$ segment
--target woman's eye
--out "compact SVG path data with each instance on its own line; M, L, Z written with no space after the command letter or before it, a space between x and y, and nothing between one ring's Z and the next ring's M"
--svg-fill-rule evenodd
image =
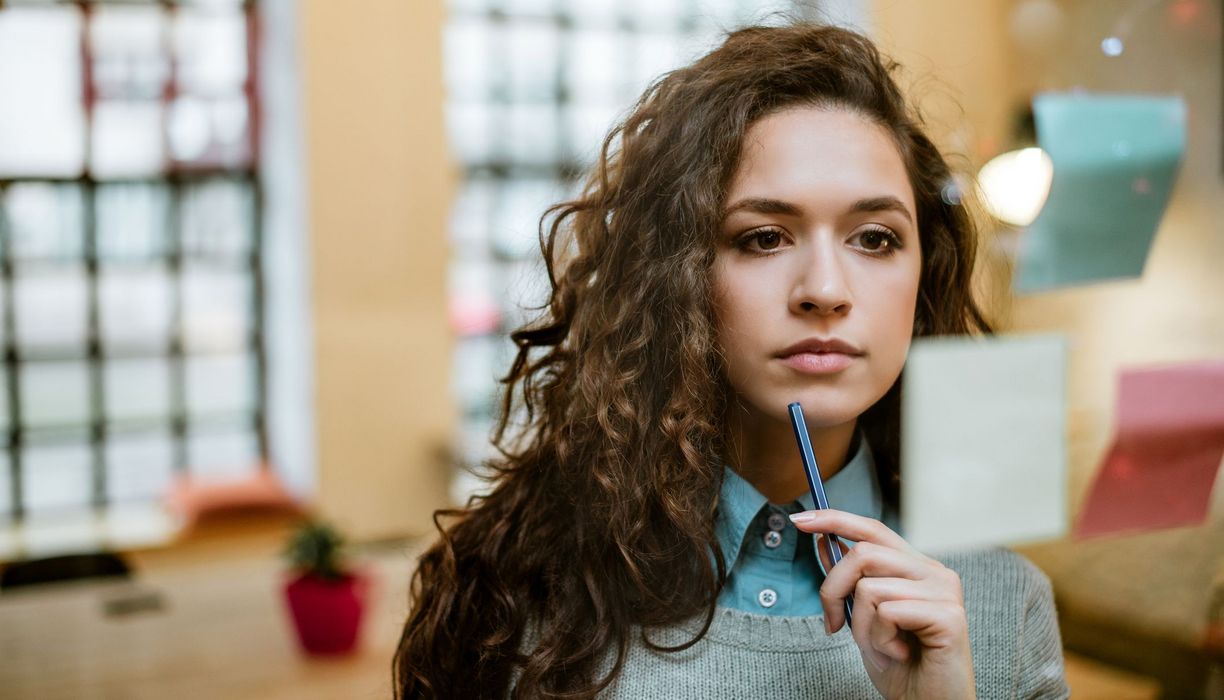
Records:
M741 238L740 247L746 250L757 252L766 252L775 250L781 246L784 242L784 237L782 232L774 229L764 229L749 234L742 239Z
M775 231L764 231L757 234L756 238L758 245L761 249L768 250L774 249L781 244L781 235Z
M868 229L858 235L859 246L865 250L873 253L890 252L894 249L900 247L898 238L892 232L882 229Z

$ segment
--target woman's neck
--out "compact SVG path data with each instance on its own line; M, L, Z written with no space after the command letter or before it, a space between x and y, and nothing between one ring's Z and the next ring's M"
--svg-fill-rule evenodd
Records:
M778 504L788 503L809 492L798 447L790 424L752 410L731 408L727 422L728 432L729 459L731 467L771 502ZM809 436L820 470L822 480L828 480L845 466L855 431L856 421L852 420L844 424L823 428L809 428Z

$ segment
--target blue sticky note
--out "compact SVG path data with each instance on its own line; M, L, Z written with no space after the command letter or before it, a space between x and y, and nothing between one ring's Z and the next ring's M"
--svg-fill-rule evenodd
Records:
M1186 146L1186 107L1179 97L1066 93L1038 95L1033 102L1038 141L1053 162L1053 178L1048 198L1039 215L1023 235L1014 286L1018 292L1030 292L1141 275L1159 223L1165 211Z

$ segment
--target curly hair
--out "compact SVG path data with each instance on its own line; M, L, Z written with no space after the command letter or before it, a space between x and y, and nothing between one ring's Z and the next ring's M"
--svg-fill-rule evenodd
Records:
M678 651L698 642L709 629L727 566L714 532L725 444L722 419L730 398L716 335L710 279L719 214L748 128L765 115L801 104L850 110L878 123L894 137L914 189L923 262L914 326L914 336L990 331L971 293L976 234L967 211L942 196L952 173L892 77L895 67L864 37L844 29L806 24L736 30L713 52L655 82L609 135L579 198L552 207L541 221L541 244L552 292L540 318L513 333L518 355L504 380L492 492L472 499L464 509L438 511L433 519L441 536L421 558L411 586L411 606L392 668L397 697L593 697L616 680L634 636L655 650ZM895 505L898 495L899 382L859 420L875 456L885 497ZM650 631L701 615L705 623L693 639L678 647L659 647L649 640Z

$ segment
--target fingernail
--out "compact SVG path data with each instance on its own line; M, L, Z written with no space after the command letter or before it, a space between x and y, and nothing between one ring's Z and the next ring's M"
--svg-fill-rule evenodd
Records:
M812 521L815 519L813 515L810 511L805 511L799 513L791 514L789 517L793 523L807 523Z

